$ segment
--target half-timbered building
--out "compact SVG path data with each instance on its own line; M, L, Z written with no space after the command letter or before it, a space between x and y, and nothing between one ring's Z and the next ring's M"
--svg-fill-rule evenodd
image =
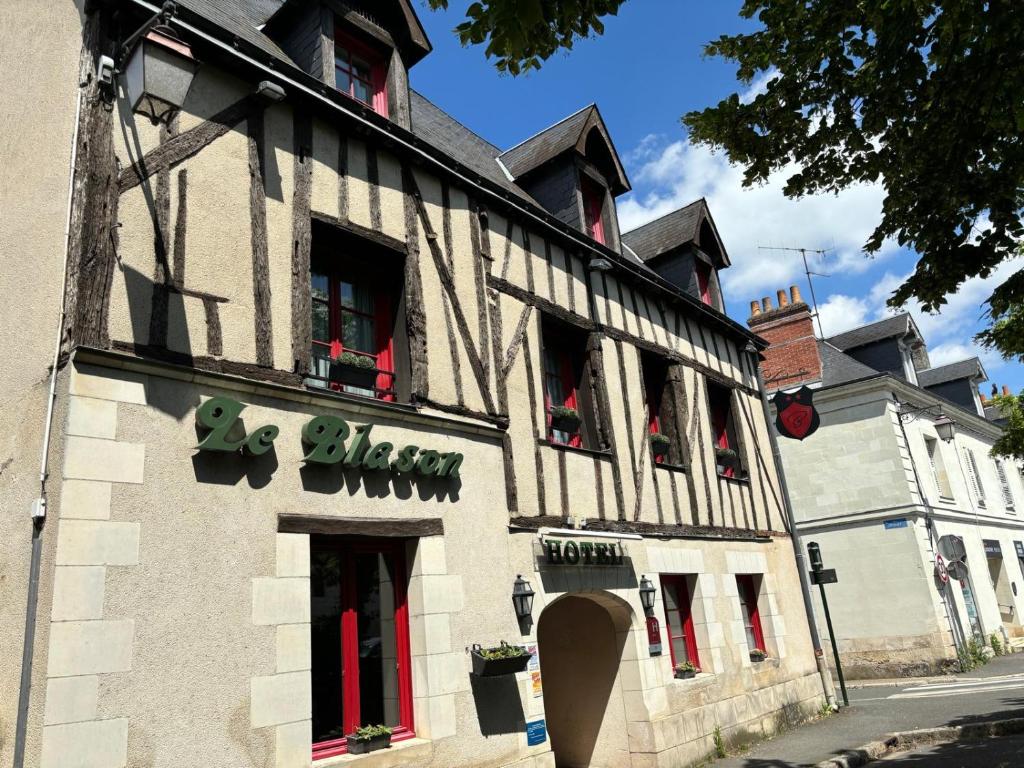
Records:
M763 340L726 316L718 274L730 261L706 202L697 202L631 232L620 233L614 200L631 186L601 113L593 104L505 150L474 134L408 84L431 45L408 0L182 0L166 10L147 0L19 4L0 34L3 49L24 55L27 77L3 84L5 103L25 107L2 123L5 173L18 172L21 194L4 193L3 352L0 560L0 764L20 766L332 766L682 766L714 752L716 742L754 739L821 708L822 698L756 372ZM361 755L350 733L376 723L391 728L391 747ZM475 648L500 648L503 640L532 654L507 675Z

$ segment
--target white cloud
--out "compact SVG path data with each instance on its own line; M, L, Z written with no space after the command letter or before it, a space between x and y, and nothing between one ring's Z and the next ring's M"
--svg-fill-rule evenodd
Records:
M875 309L869 300L841 294L834 294L823 303L819 305L818 312L821 325L825 337L829 337L871 321Z
M834 275L862 273L897 249L888 245L874 261L860 251L880 217L883 192L879 185L859 185L836 195L816 195L797 200L786 198L781 191L792 168L774 174L764 186L743 187L741 167L730 164L724 155L683 141L670 142L655 152L656 141L649 136L642 141L641 167L632 177L649 192L629 196L619 204L619 219L625 232L705 196L734 265L722 275L725 291L735 299L744 301L789 285L804 271L799 253L761 250L758 246L795 247L832 250L824 259L810 255L812 271Z

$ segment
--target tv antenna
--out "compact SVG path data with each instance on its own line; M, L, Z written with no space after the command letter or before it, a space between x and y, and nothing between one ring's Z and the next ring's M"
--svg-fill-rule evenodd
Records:
M800 253L803 261L813 307L813 316L817 321L820 338L825 339L824 335L814 289L812 276L827 277L831 276L828 274L814 272L810 270L807 254L810 253L823 257L828 251L825 249L817 249L786 247L778 247L758 246L759 250L778 251Z

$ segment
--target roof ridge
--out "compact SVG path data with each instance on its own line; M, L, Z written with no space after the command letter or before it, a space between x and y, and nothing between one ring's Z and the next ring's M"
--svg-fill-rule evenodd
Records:
M679 208L677 208L632 229L622 233L623 237L629 234L639 231L639 230L656 223L667 217L680 212L701 202L706 202L706 197L703 196Z
M596 101L591 103L581 108L541 130L536 132L530 136L511 147L505 150L500 150L499 157L503 156L545 133L564 123L588 109L597 109Z
M497 152L499 157L502 153L499 147L472 129L467 126L459 119L446 110L442 108L430 99L416 89L410 87L410 92L421 98L439 112L440 112L471 134L486 144Z

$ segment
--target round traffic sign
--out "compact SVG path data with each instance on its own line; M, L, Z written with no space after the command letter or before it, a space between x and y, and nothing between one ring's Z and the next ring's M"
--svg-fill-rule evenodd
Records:
M949 579L949 573L944 560L941 554L937 554L935 560L935 573L939 580L944 584L948 583Z
M947 566L947 570L950 576L960 581L966 579L968 572L967 565L963 562L958 560L950 562Z

